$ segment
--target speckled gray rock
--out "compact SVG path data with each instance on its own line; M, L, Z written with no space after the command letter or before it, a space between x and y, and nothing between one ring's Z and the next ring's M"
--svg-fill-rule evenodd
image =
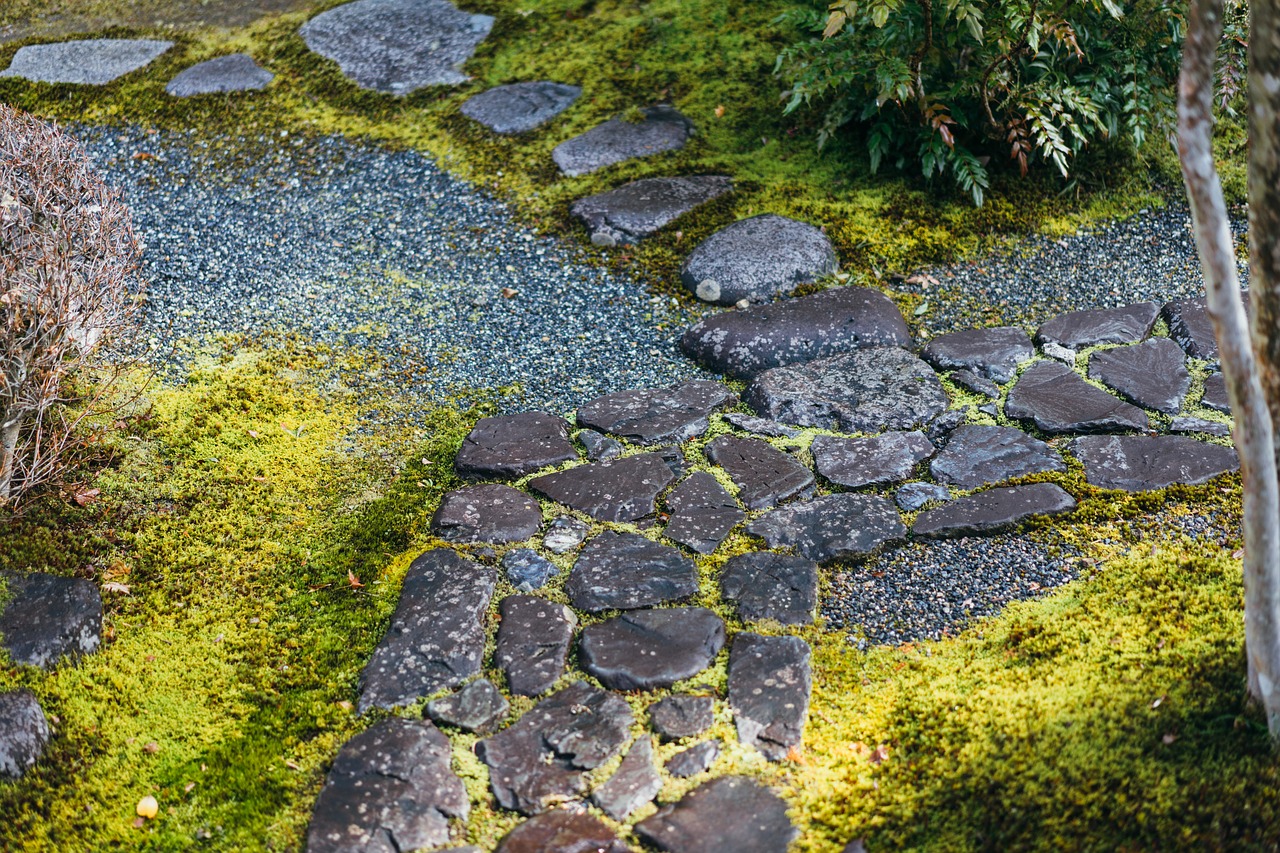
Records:
M1172 417L1168 432L1175 433L1199 433L1222 437L1228 437L1231 433L1231 429L1227 424L1195 417L1181 416Z
M593 430L581 430L577 435L577 439L582 443L589 461L595 462L610 461L621 456L625 448L620 442Z
M1059 454L1047 444L1013 428L984 425L962 425L953 432L946 448L935 457L930 466L933 477L941 483L954 485L967 490L1029 474L1050 471L1067 471L1066 465Z
M780 437L793 438L799 436L801 431L768 419L736 412L723 415L725 421L741 430L758 435L770 437Z
M773 510L748 525L747 532L764 539L770 548L794 548L803 556L821 563L842 559L855 559L870 555L885 545L897 543L905 538L906 529L896 509L887 499L877 496L843 493L819 497L812 500Z
M584 223L595 245L613 246L633 243L650 236L676 219L702 205L732 191L732 180L725 176L692 176L688 177L663 177L638 180L609 191L578 200L571 205L569 212Z
M4 573L3 577L7 590L8 601L0 600L0 643L16 664L50 669L64 657L76 657L93 653L100 646L103 612L101 596L95 584L85 579L61 577L44 573L18 574Z
M709 427L709 414L737 403L737 397L730 389L719 383L706 380L694 380L662 388L627 390L606 395L587 402L578 408L576 417L579 424L641 444L666 444L683 442L704 433Z
M771 761L783 761L791 748L800 745L807 718L812 682L809 645L798 636L765 636L743 631L735 636L730 652L728 679L729 704L733 712L740 742L755 748Z
M1239 464L1236 452L1231 448L1199 441L1185 436L1085 436L1073 441L1068 449L1084 465L1087 481L1093 486L1131 491L1143 491L1164 488L1175 483L1193 485L1202 483L1220 474L1237 469Z
M353 850L397 851L439 847L449 842L450 819L466 820L470 807L464 785L451 769L451 746L449 740L429 722L392 717L377 724L348 741L339 752L317 800L307 835L307 853L346 853Z
M616 690L650 690L669 687L676 682L694 676L708 667L725 642L724 622L712 611L699 607L677 607L629 612L586 627L582 632L579 646L582 668L606 687Z
M464 488L446 493L432 519L431 528L433 534L448 542L501 544L527 540L538 532L542 522L542 512L537 502L519 490L500 484L484 484Z
M173 97L187 97L204 94L257 90L265 89L275 77L272 73L258 66L250 56L241 52L213 58L189 67L178 74L166 85L166 92Z
M838 270L838 259L826 235L813 225L773 214L762 214L732 223L709 236L688 255L681 269L681 279L686 288L700 300L723 305L732 305L742 300L761 302L792 291L801 284L811 283Z
M1081 310L1061 314L1044 323L1037 331L1036 338L1041 344L1052 343L1074 350L1102 344L1126 344L1140 342L1149 336L1160 312L1160 305L1154 302L1143 302L1121 307Z
M569 648L577 625L577 617L569 607L535 596L519 594L505 597L500 604L500 619L494 661L507 678L511 693L526 696L537 696L550 689L565 671Z
M511 726L476 745L476 753L489 768L491 789L499 806L529 815L541 813L557 803L580 796L585 788L584 772L598 767L619 751L630 740L629 731L635 719L627 703L617 695L579 681L541 701Z
M484 653L485 638L484 619L497 579L495 570L467 561L450 549L437 549L426 552L413 561L405 577L397 608L387 631L361 675L359 709L361 713L372 707L389 708L407 704L421 697L458 684L478 673Z
M501 564L509 581L520 591L528 592L541 588L560 571L551 561L531 549L521 548L509 551L502 557Z
M666 761L664 766L667 772L675 778L688 778L706 772L712 765L720 753L721 745L719 740L713 739L696 744L679 752Z
M567 423L562 419L543 412L527 412L513 415L481 418L465 438L455 460L455 469L462 476L513 478L523 476L550 465L577 459L578 455L569 438Z
M1130 429L1146 429L1149 421L1145 412L1087 383L1068 367L1055 362L1041 361L1026 369L1006 398L1005 413L1008 417L1033 421L1038 428L1046 433L1099 432Z
M817 563L801 556L761 552L736 555L725 563L720 582L722 597L736 604L737 615L745 621L774 620L785 625L812 624L817 603Z
M533 817L511 830L498 844L495 853L631 853L631 848L618 839L612 829L588 813L558 809Z
M705 853L712 850L739 853L786 853L797 833L787 816L787 803L767 788L748 778L739 776L725 776L702 784L674 804L665 806L654 815L637 824L635 830L640 837L666 853Z
M622 821L637 809L653 800L662 788L662 779L653 763L653 740L648 734L637 737L615 773L592 793L592 800L607 815L615 820Z
M703 554L712 553L736 526L746 517L735 499L707 472L694 472L667 495L666 504L670 514L664 533L666 537Z
M1183 350L1173 341L1167 338L1156 338L1139 343L1094 353L1089 362L1088 375L1113 389L1123 397L1139 406L1172 415L1178 412L1190 387L1190 377L1186 368Z
M509 710L509 703L488 679L480 678L470 682L454 693L429 702L426 707L426 715L437 724L451 725L468 732L486 734L495 729L505 720Z
M665 697L649 707L650 723L663 741L670 741L700 735L712 726L714 700L709 696L700 696L678 693Z
M1230 406L1225 384L1225 377L1220 373L1213 373L1205 379L1203 395L1201 401L1202 406L1221 412L1230 414Z
M1014 377L1020 364L1034 357L1035 351L1029 336L1018 327L995 327L964 330L940 335L928 342L921 355L924 359L938 369L969 369L999 383L1006 383Z
M758 414L787 423L850 432L879 432L887 429L908 430L927 422L947 408L948 399L937 375L927 364L904 350L893 347L882 347L852 352L812 361L806 364L785 366L764 371L752 380L744 396L746 401Z
M941 413L928 422L925 430L925 434L929 441L938 449L944 448L954 430L966 421L968 414L967 410L954 409Z
M571 509L581 511L600 521L624 522L636 520L654 513L656 495L674 480L674 475L661 456L654 453L644 453L605 463L593 463L542 476L529 481L529 488Z
M552 159L564 174L570 176L581 176L633 158L646 157L682 148L693 134L693 124L675 109L664 104L642 109L643 121L631 122L621 118L611 119L578 136L559 144L552 152Z
M909 512L919 510L931 501L950 501L952 492L945 486L932 483L915 482L903 485L895 492L895 501L902 510Z
M543 544L545 548L555 554L563 554L580 545L585 539L590 529L588 525L572 517L564 516L555 519L550 523L543 539Z
M17 50L8 68L0 73L0 77L18 77L40 82L103 85L148 64L169 49L173 43L169 41L134 39L92 39L23 46Z
M938 538L988 534L1008 529L1033 516L1040 515L1057 515L1075 510L1076 500L1052 482L1036 484L994 489L957 499L936 509L924 511L917 518L912 529L913 535L923 538Z
M425 86L459 84L469 79L459 70L492 28L493 18L487 15L464 13L446 0L355 0L316 15L301 27L299 33L312 51L337 63L344 75L360 87L394 95L405 95Z
M499 134L508 135L530 131L549 121L572 105L583 91L578 86L547 81L530 81L497 86L473 96L463 103L460 109L462 114Z
M50 730L45 716L35 696L28 690L20 689L0 693L0 780L19 778L34 765L42 754L50 736Z
M682 334L680 346L685 354L711 371L739 378L749 378L769 368L808 361L868 347L911 346L911 337L900 311L883 293L869 288L851 287L834 288L820 293L737 311L730 311L706 317Z
M729 435L722 435L712 440L705 448L707 459L723 468L739 489L738 498L750 509L762 509L810 491L814 483L814 475L791 456L760 440Z
M565 588L572 605L589 612L613 609L634 609L687 598L698 590L697 575L693 562L673 547L656 543L640 535L605 530L588 541L578 556Z
M918 464L933 455L934 447L921 431L892 431L881 435L864 438L848 438L825 436L815 436L810 448L814 458L817 472L832 483L852 488L895 483L910 477Z
M998 399L1001 394L999 386L994 382L984 376L980 376L968 369L962 369L951 372L947 377L953 382L968 391L985 396L991 399Z

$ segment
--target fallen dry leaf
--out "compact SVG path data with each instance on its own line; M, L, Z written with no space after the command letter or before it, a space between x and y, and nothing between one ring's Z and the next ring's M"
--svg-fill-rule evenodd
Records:
M889 756L889 750L886 744L880 744L871 754L869 758L870 763L877 766L887 760Z
M154 754L159 752L160 748L158 742L152 741L144 745L143 750L149 754Z
M288 768L295 771L301 771L302 769L300 765L295 762L291 760L285 760L284 764Z
M73 499L76 504L82 507L87 506L97 501L100 495L100 490L95 488L84 490L77 490L73 495Z
M101 591L107 593L114 593L126 595L131 594L131 589L129 585L124 583L113 581L109 581L102 584Z
M184 792L189 793L196 788L196 782L188 782L184 787Z
M515 297L518 293L516 289L509 287L504 287L501 292L501 295L505 298L510 299Z
M1162 738L1162 742L1166 745L1170 745L1174 743L1178 738L1177 734L1171 733L1165 733Z
M352 588L361 588L365 585L355 576L353 571L349 569L348 572L348 579L349 583Z
M722 118L725 113L725 107L722 105L718 105L714 111L716 118Z

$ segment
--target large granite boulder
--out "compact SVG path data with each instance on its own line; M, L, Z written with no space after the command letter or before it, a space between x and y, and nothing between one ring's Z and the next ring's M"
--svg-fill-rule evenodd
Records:
M104 85L153 61L174 45L170 41L135 39L95 39L22 46L15 54L8 68L0 73L0 77L19 77L38 82Z
M50 730L45 716L35 696L29 690L0 691L0 780L19 778L34 765L42 754L50 736Z
M669 687L678 681L692 677L709 666L725 643L725 627L723 621L710 610L698 606L631 611L588 627L582 631L579 647L583 669L596 678L607 688L624 691L647 690Z
M551 465L578 459L578 454L569 438L567 421L543 412L527 412L513 415L481 418L465 438L455 460L455 469L461 476L481 478L517 478Z
M749 524L746 532L764 539L770 548L795 548L802 556L820 563L844 559L857 559L871 555L884 546L902 541L906 534L906 528L892 503L880 496L839 493L820 497L770 511Z
M512 595L503 599L500 606L501 615L494 658L496 665L507 677L510 691L516 695L537 696L549 690L565 671L569 649L577 624L577 617L569 607L533 595Z
M570 213L585 224L594 245L613 246L634 243L652 235L679 217L706 203L732 191L732 180L725 176L653 177L638 180L609 191L578 200L571 205Z
M499 134L509 135L527 132L544 124L567 109L580 95L582 90L578 86L546 81L529 81L498 86L471 97L459 108L462 114Z
M1141 341L1149 337L1161 308L1156 302L1143 302L1118 308L1091 309L1069 312L1056 316L1039 327L1036 337L1041 344L1052 343L1074 350L1102 344L1127 344Z
M1026 369L1006 399L1005 413L1009 418L1030 420L1045 433L1080 433L1146 429L1149 421L1145 412L1087 383L1070 368L1055 362L1041 361Z
M469 543L481 542L500 544L527 540L539 531L543 516L537 502L519 490L499 484L483 484L452 491L445 494L431 522L432 533L448 542Z
M739 489L738 498L750 509L761 509L807 493L815 482L812 472L793 457L760 440L723 434L712 440L705 448L707 459L724 469Z
M838 259L825 233L810 224L772 214L762 214L732 223L711 235L690 253L681 268L681 281L700 300L723 305L732 305L742 300L762 302L792 291L799 285L813 282L838 270Z
M964 330L941 335L928 342L921 355L924 359L938 369L969 369L999 383L1005 383L1013 379L1020 364L1034 358L1035 351L1030 338L1022 329L1015 327L997 327Z
M682 148L694 132L693 124L675 109L667 105L659 105L643 109L643 119L637 123L621 118L611 119L578 136L561 143L552 151L552 159L564 174L570 176L582 176L633 158L646 157Z
M196 95L265 89L274 78L273 74L257 65L251 57L242 53L233 53L203 61L180 72L166 86L166 92L173 97L188 97Z
M938 538L990 534L1011 528L1036 515L1057 515L1075 510L1076 501L1057 485L1050 483L1036 483L1029 485L993 489L957 499L938 508L924 511L917 517L912 529L914 535L921 538Z
M787 759L789 750L800 745L808 714L812 679L810 664L810 647L803 639L793 636L764 636L749 632L736 634L730 650L728 681L729 703L732 708L740 742L755 748L772 762Z
M656 543L640 535L606 530L589 540L581 550L564 589L574 607L591 612L613 609L635 609L688 598L698 590L697 573L693 562L673 547Z
M49 669L65 657L72 658L93 653L100 646L103 612L101 596L95 584L86 579L66 578L44 573L6 574L2 576L5 582L8 600L0 599L0 642L16 664Z
M891 431L881 435L863 438L846 438L820 435L814 438L811 448L817 472L832 483L852 488L900 482L912 476L918 464L933 455L935 448L922 432Z
M1060 455L1047 444L1013 428L983 425L961 425L952 433L947 445L930 464L931 473L939 482L958 486L962 489L974 489L986 484L993 484L1024 475L1049 471L1065 472L1067 468Z
M1186 368L1183 350L1173 341L1167 338L1156 338L1139 343L1097 352L1089 360L1088 376L1105 384L1123 397L1139 406L1172 415L1178 412L1190 387L1190 376Z
M725 776L702 784L673 805L667 805L635 826L636 834L665 853L704 853L709 850L738 853L786 853L797 833L787 816L787 803L773 792L751 779L739 776Z
M593 463L542 476L529 481L529 488L571 509L581 511L600 521L619 522L633 521L654 514L656 496L676 478L661 455L654 453L643 453L606 463Z
M1193 485L1203 483L1220 474L1236 470L1239 465L1238 454L1231 448L1199 441L1185 436L1086 436L1073 440L1068 449L1084 466L1087 481L1093 486L1131 491L1144 491L1164 488L1175 483Z
M692 380L661 388L637 389L607 394L589 401L578 408L576 418L579 424L641 444L667 444L684 442L708 430L710 414L735 404L738 398L727 386L708 380Z

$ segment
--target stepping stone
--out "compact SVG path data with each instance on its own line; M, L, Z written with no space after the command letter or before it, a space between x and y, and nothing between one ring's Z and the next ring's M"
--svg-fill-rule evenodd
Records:
M1169 431L1175 433L1201 433L1221 437L1228 437L1231 433L1230 427L1226 424L1195 417L1180 416L1172 418Z
M1018 366L1034 357L1035 351L1030 338L1022 329L1015 327L996 327L971 329L941 335L929 341L922 353L923 359L940 370L955 369L968 369L1001 384L1011 381L1016 374Z
M339 751L315 805L307 835L307 853L343 853L354 850L410 850L439 847L450 841L450 819L467 820L470 805L464 784L451 770L452 749L449 739L430 723L393 717L380 722L348 741Z
M1175 483L1197 486L1222 473L1237 470L1239 463L1236 452L1231 448L1179 436L1088 436L1073 440L1068 449L1084 465L1087 482L1097 487L1133 491L1146 491L1164 488Z
M730 851L737 853L785 853L797 834L787 815L787 803L767 788L745 776L725 776L702 784L673 805L664 806L654 815L635 825L635 832L643 839L666 853L704 853L711 850Z
M677 479L684 476L687 470L687 461L681 449L676 446L663 447L655 448L654 451L660 455L670 470L673 476Z
M617 821L622 821L639 808L653 800L661 789L663 782L653 762L653 742L649 734L637 737L618 769L607 781L592 793L592 800L606 815Z
M1205 298L1194 298L1167 302L1161 310L1161 316L1169 325L1169 335L1190 357L1207 360L1216 360L1219 354L1211 318L1210 319ZM1247 313L1250 309L1250 301L1248 291L1242 291L1243 302Z
M765 302L839 270L838 259L827 236L813 225L773 214L762 214L735 222L715 232L692 251L681 267L681 282L701 301L724 305L733 305L744 299L753 302Z
M900 311L882 292L868 288L850 286L832 289L812 295L706 317L683 334L680 345L686 355L711 371L746 380L767 369L821 358L868 347L911 346L911 337Z
M795 548L802 556L820 563L866 557L886 545L905 540L906 529L896 509L887 499L877 496L842 493L819 497L809 501L773 510L748 525L747 532L764 539L770 548Z
M1201 401L1202 406L1221 412L1230 414L1229 400L1225 385L1225 376L1219 372L1206 377L1203 395Z
M951 491L945 486L936 484L916 482L906 484L899 488L895 494L895 501L901 510L910 512L918 510L931 501L938 501L943 502L951 500Z
M497 847L495 853L632 853L632 849L622 842L608 826L588 813L558 809L534 817L517 826L504 837Z
M711 554L745 517L737 502L710 473L696 471L668 494L665 502L671 516L663 535L702 554Z
M810 449L815 461L817 472L832 483L853 488L899 482L912 476L918 464L933 455L935 448L922 432L893 431L869 438L843 438L827 436L815 436Z
M40 758L50 737L50 730L45 716L35 696L28 690L20 689L0 693L0 780L21 778Z
M922 538L938 538L988 534L1008 529L1033 516L1062 514L1076 509L1076 500L1053 483L1037 483L1029 485L994 489L957 499L939 508L923 512L918 516L912 529L913 535Z
M511 706L489 679L480 678L470 682L455 693L429 702L426 707L426 715L437 724L451 725L468 732L486 734L497 728L506 718Z
M394 95L406 95L424 86L460 84L470 79L459 70L492 28L492 16L462 12L446 0L355 0L315 16L303 25L299 32L310 50L337 63L345 76L360 87Z
M560 572L557 566L531 549L524 548L511 550L502 557L501 564L509 581L520 591L527 592L540 588Z
M273 74L257 65L251 57L242 53L233 53L201 62L180 72L166 86L166 92L173 97L189 97L195 95L265 89L274 78Z
M546 123L572 105L581 94L581 87L549 81L530 81L497 86L473 96L462 104L459 112L498 134L511 135L530 131Z
M578 621L572 610L564 605L531 595L512 595L503 599L500 606L501 620L499 624L494 662L507 678L510 691L516 695L537 696L550 689L565 671L569 649Z
M466 560L450 549L437 549L426 552L414 560L406 574L397 608L387 631L361 675L358 708L361 714L371 708L393 708L458 684L479 673L485 645L484 619L497 580L495 571Z
M579 645L583 669L598 679L606 688L623 691L660 689L691 677L707 668L724 645L725 629L723 621L710 610L699 607L678 607L629 612L584 628Z
M660 454L644 453L605 463L593 463L542 476L529 481L528 488L571 509L583 512L599 521L630 522L654 514L656 495L676 478Z
M565 587L571 603L577 608L591 612L613 609L635 609L683 599L693 595L698 590L697 573L692 561L674 548L654 542L640 535L606 530L588 541L577 558Z
M706 772L712 765L720 753L720 742L716 740L708 740L695 745L675 754L664 765L667 772L675 778L688 778Z
M37 82L104 85L126 74L145 66L172 47L173 42L156 40L128 39L93 39L24 46L17 50L8 68L0 73L0 77L18 77Z
M620 751L629 740L634 717L627 703L617 695L579 681L541 701L510 727L475 745L476 754L489 767L491 789L500 807L531 815L541 813L559 802L578 797L585 791L585 772L598 767Z
M774 620L785 625L812 624L817 603L817 564L810 559L792 555L758 552L735 556L725 564L720 583L723 598L736 603L738 617L746 621Z
M797 636L764 636L744 631L735 636L730 653L728 679L729 704L733 712L740 742L755 748L770 761L781 761L787 758L790 750L800 745L808 713L812 681L809 644Z
M994 382L967 369L962 369L949 373L948 378L962 388L973 393L982 395L991 399L998 399L1001 394L999 386Z
M578 136L559 144L552 152L552 158L563 174L573 177L585 175L627 160L650 156L682 148L694 132L693 124L675 109L667 105L659 105L642 109L643 121L633 122L620 118L611 119Z
M582 430L577 436L587 453L588 460L592 462L610 461L621 456L625 448L620 442L592 430Z
M748 509L762 509L807 492L815 484L812 472L789 455L759 440L723 434L711 441L705 450L708 459L725 470L740 490L738 496Z
M1061 314L1041 325L1036 334L1036 341L1042 345L1052 343L1073 350L1104 344L1126 344L1139 342L1149 337L1160 311L1160 306L1154 302L1143 302L1122 307L1082 310Z
M700 735L713 725L713 699L708 696L697 696L689 694L673 694L658 701L649 708L650 721L654 729L663 741L672 741Z
M800 430L792 428L771 420L741 413L728 413L723 416L724 420L734 426L744 431L763 436L793 438L801 434Z
M738 396L722 384L706 380L694 380L662 388L629 390L605 395L580 406L575 414L579 424L638 443L646 445L680 443L703 434L709 427L709 414L735 404Z
M579 458L569 438L568 425L564 420L544 412L528 412L519 414L480 419L464 440L455 460L455 469L461 476L481 478L517 478L551 465Z
M1178 412L1190 387L1190 377L1185 365L1185 357L1181 348L1169 338L1155 338L1144 342L1095 353L1090 359L1088 373L1090 378L1100 381L1134 404L1172 415Z
M949 410L938 415L931 420L926 427L925 434L929 441L938 449L945 447L951 433L966 420L968 412L964 410Z
M1041 361L1026 369L1009 394L1005 404L1005 413L1009 418L1033 421L1038 428L1047 433L1096 432L1131 429L1142 430L1148 427L1148 416L1141 410L1087 383L1068 367L1055 362Z
M1029 474L1050 471L1065 472L1067 467L1060 455L1047 444L1015 428L981 425L962 425L954 431L945 449L936 456L929 467L936 481L968 490Z
M585 539L589 531L589 525L574 518L561 516L551 522L543 539L543 544L545 548L555 554L563 554L580 545Z
M65 657L74 658L95 652L100 644L103 610L101 597L96 585L87 579L65 578L44 573L33 573L24 575L4 573L8 601L0 600L0 642L15 664L50 669Z
M887 429L908 430L927 422L947 409L949 401L937 375L927 364L904 350L892 347L882 347L837 355L803 364L774 368L757 375L746 389L745 400L758 414L787 423L848 432L880 432Z
M728 176L653 177L635 181L609 191L578 200L571 205L570 213L583 222L590 234L592 243L601 246L615 246L635 243L652 235L679 217L732 191L732 181Z
M467 487L446 493L431 521L431 533L449 542L501 544L526 540L537 534L542 522L542 512L537 502L524 493L504 485L486 484Z

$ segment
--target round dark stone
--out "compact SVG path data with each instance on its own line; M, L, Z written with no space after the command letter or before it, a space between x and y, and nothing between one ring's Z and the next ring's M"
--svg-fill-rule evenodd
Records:
M670 686L676 682L694 676L708 667L725 642L724 622L710 610L697 607L678 607L653 610L632 611L588 627L582 631L580 646L583 668L608 688L618 690L651 690Z
M484 484L456 490L445 494L432 520L432 533L447 541L461 543L483 542L497 544L527 540L538 532L542 522L542 512L537 502L522 492L507 486L495 484Z
M838 260L829 240L821 230L809 224L773 214L762 214L735 222L712 234L690 253L681 268L681 280L689 291L704 301L724 305L732 305L744 299L754 302L766 301L838 271Z
M673 547L656 543L640 535L607 530L590 539L579 554L565 588L571 602L575 607L590 612L612 609L634 609L687 598L698 591L697 573L692 561Z

